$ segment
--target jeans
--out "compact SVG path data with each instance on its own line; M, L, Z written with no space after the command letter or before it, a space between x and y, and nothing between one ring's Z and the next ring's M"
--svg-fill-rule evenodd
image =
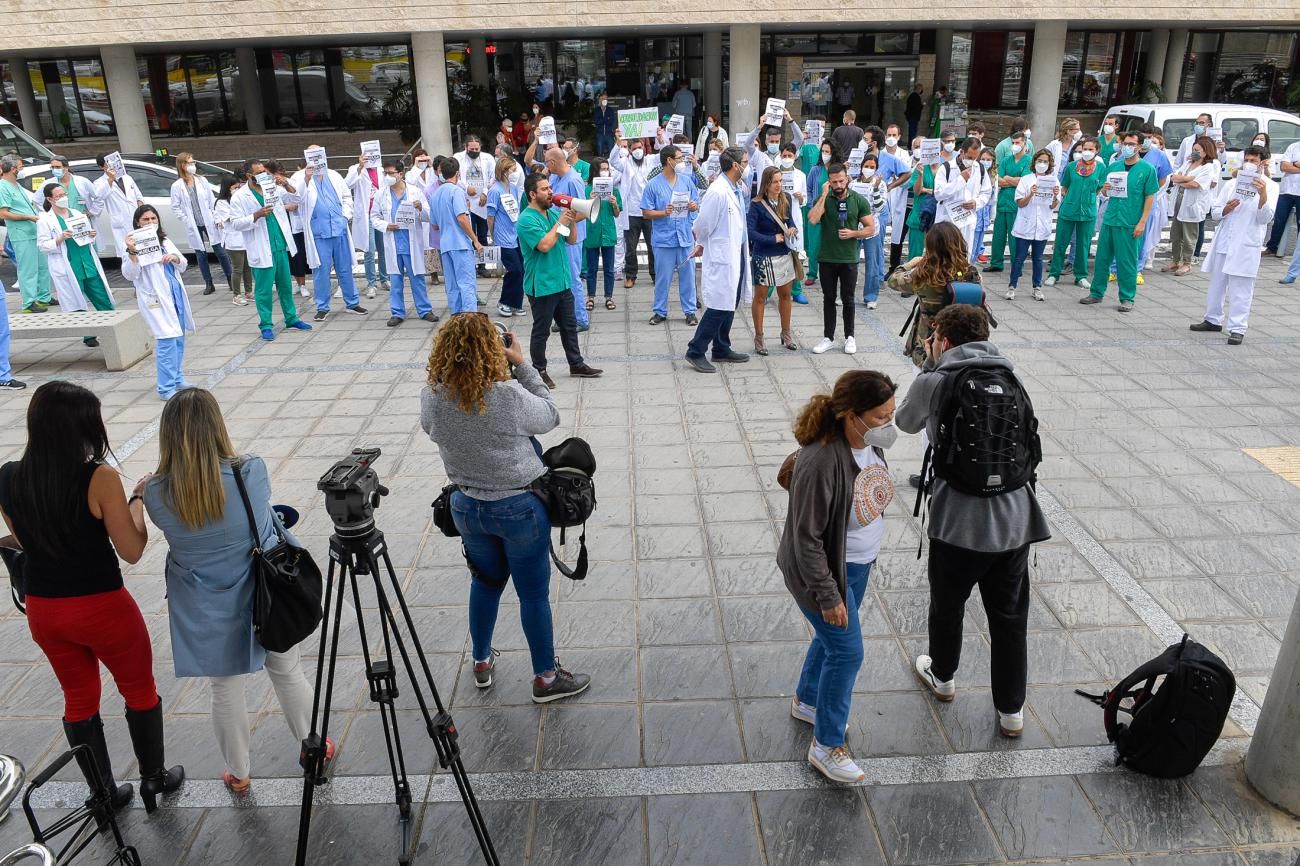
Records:
M836 306L835 301L837 294L842 303L844 334L846 338L854 336L855 302L857 263L837 263L822 261L820 265L820 279L824 294L823 307L824 336L828 339L834 339L836 330Z
M221 244L211 243L212 249L228 282L231 283L233 270L231 262ZM199 249L195 250L195 254L198 266L207 286L213 285L213 278L207 256L201 244ZM199 231L202 238L206 241L209 237L206 228L200 226Z
M1276 253L1286 230L1288 221L1294 213L1295 221L1300 225L1300 196L1291 194L1280 194L1277 200L1273 226L1266 245L1268 251Z
M928 566L930 597L928 621L929 646L934 676L940 680L951 680L958 669L962 647L963 620L966 602L973 588L978 585L988 622L991 656L990 674L993 702L1000 712L1011 713L1021 711L1025 698L1027 671L1027 650L1026 631L1030 596L1028 566L1029 545L998 553L979 552L950 545L931 538Z
M398 272L390 275L392 279L390 294L390 312L392 316L403 319L407 316L404 298L405 278L409 278L416 314L421 317L433 311L426 289L423 267L418 272L413 269L409 253L397 253L398 261Z
M993 220L993 212L995 208L995 202L990 202L978 211L974 243L970 252L970 261L975 263L984 251L985 246L984 239L987 228Z
M657 271L654 277L654 297L652 309L654 313L667 318L670 289L674 273L678 279L679 301L683 315L693 315L696 310L695 261L689 257L691 247L666 247L652 246L651 251L652 260L656 262Z
M885 277L884 235L883 226L876 236L862 240L862 246L864 261L864 275L863 298L865 303L875 302L879 298L880 289Z
M1204 242L1206 220L1203 220L1199 223L1196 243L1193 255L1196 258L1200 258L1202 254L1202 250Z
M1017 288L1026 258L1032 253L1032 287L1037 288L1042 287L1043 277L1044 252L1046 245L1046 240L1033 240L1013 236L1013 260L1009 280L1009 286L1013 289Z
M639 271L638 250L639 241L643 232L645 237L648 248L652 248L652 222L640 216L628 216L629 225L625 232L625 257L624 274L627 279L635 280ZM649 258L649 272L652 280L655 276L656 270L653 254Z
M1298 234L1296 243L1288 269L1285 276L1293 280L1300 278L1300 234ZM7 356L7 350L5 354Z
M524 269L521 251L518 246L513 247L501 247L501 263L505 270L501 289L500 304L515 309L522 309L524 304L523 283Z
M826 622L821 612L799 608L814 629L814 635L807 651L796 691L797 700L817 709L814 733L817 742L827 749L843 746L854 684L864 658L864 648L858 612L865 594L872 564L847 563L846 568L846 595L844 602L849 615L846 627L833 626Z
M584 363L577 339L577 323L572 310L569 292L560 291L549 295L529 296L533 322L530 337L530 359L535 369L542 371L547 368L546 351L552 322L557 322L562 346L570 367L576 367Z
M570 294L574 307L575 319L578 327L585 328L589 326L589 316L586 307L586 295L584 287L584 282L581 275L584 252L580 241L572 244L565 244L565 251L568 257L570 276Z
M608 133L598 132L596 136L596 155L607 157L613 149L614 139L612 133Z
M475 256L473 250L442 250L440 254L445 278L445 288L448 300L449 311L453 314L477 310L476 276L475 269Z
M241 780L251 776L250 746L250 720L248 715L246 689L251 674L209 678L213 726L218 748L229 771ZM273 686L280 707L295 742L299 742L309 734L313 692L301 667L300 648L296 646L283 653L267 652L264 669Z
M716 357L724 357L732 352L730 333L735 314L735 310L721 310L706 308L704 313L700 318L695 335L688 344L686 354L687 358L703 358L706 350L712 343L712 354Z
M10 360L10 333L9 316L7 308L0 312L0 383L7 382L13 378Z
M354 307L360 304L360 296L352 273L353 255L350 237L345 233L332 238L316 238L315 243L319 259L319 265L313 272L313 293L317 311L329 311L331 294L330 274L332 268L337 277L338 283L343 295L345 307Z
M459 491L452 495L451 504L454 522L461 534L466 556L472 568L469 602L469 626L474 661L485 661L491 658L492 642L501 596L508 580L512 577L520 605L521 624L529 647L534 675L544 674L556 667L551 610L548 597L550 570L549 551L551 526L545 507L536 495L526 492L497 501L476 500Z
M380 280L386 280L387 271L382 233L372 228L369 238L369 244L363 256L363 264L367 285L374 286ZM348 263L348 270L351 271L351 259ZM376 259L378 266L376 270Z
M586 258L587 292L588 297L594 298L596 294L596 277L598 265L603 268L604 286L604 296L612 299L614 292L614 257L615 247L589 247L585 249Z

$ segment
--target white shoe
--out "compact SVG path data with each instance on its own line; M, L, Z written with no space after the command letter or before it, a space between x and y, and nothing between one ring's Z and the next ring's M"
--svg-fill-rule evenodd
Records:
M1080 288L1087 290L1091 290L1091 284L1089 280L1085 278L1082 278L1077 281L1076 285Z
M1048 276L1045 281L1045 285L1051 287L1057 285L1057 278L1052 276Z
M827 750L818 743L815 737L809 747L808 759L811 764L828 779L834 782L849 784L860 782L866 777L846 748L842 746Z
M875 310L877 307L877 302L873 301L867 302L867 310Z
M342 298L342 292L341 288L336 288L336 289L333 295L334 298Z
M951 702L955 695L955 680L941 681L936 678L932 671L932 659L927 655L921 655L916 658L915 667L916 674L921 681L937 699L943 702Z
M854 337L846 337L844 344L844 354L855 354L857 350L856 342Z
M822 338L811 350L813 354L823 354L833 347L834 341L828 338Z
M305 298L311 296L311 292L306 285L299 287L299 295Z
M1037 301L1045 301L1045 295L1041 287L1034 287L1032 294L1033 299Z
M374 284L370 284L367 289L366 296L368 299L372 299L376 297L377 293L377 289Z
M1023 720L1023 711L1019 711L1014 713L1003 713L999 711L999 725L1001 734L1006 737L1011 738L1017 738L1022 735L1024 723Z
M793 701L791 707L791 715L794 719L805 722L811 725L815 723L816 709L802 702L796 697Z
M1009 287L1005 295L1005 300L1011 301L1015 299L1015 289Z
M246 306L248 303L247 298L243 294L239 294L234 296L232 303L238 306Z

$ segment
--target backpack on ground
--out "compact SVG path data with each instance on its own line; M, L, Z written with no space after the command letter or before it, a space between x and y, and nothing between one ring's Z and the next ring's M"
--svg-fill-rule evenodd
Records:
M1075 692L1102 706L1108 739L1116 745L1116 763L1155 777L1176 778L1192 773L1212 748L1222 732L1235 692L1235 678L1227 666L1218 656L1185 634L1181 642L1166 649L1161 655L1142 665L1101 696L1079 690ZM1118 719L1121 712L1131 718L1126 724Z

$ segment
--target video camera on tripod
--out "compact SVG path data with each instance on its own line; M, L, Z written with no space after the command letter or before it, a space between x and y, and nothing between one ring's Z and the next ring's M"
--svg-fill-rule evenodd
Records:
M370 464L382 454L380 448L356 448L349 456L335 463L319 480L317 486L325 495L325 507L337 531L346 537L365 533L374 527L374 510L381 504L381 497L389 495L389 489L380 483L378 475Z

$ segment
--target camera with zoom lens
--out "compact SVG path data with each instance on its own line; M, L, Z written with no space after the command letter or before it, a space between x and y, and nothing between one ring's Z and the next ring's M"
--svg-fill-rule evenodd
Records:
M379 477L371 465L381 454L381 448L355 448L349 456L335 463L319 480L317 486L325 495L326 510L340 535L359 534L369 531L374 525L374 510L390 490L380 483Z
M507 328L499 322L494 322L491 324L496 328L504 346L507 348L511 347L513 343L513 339Z

